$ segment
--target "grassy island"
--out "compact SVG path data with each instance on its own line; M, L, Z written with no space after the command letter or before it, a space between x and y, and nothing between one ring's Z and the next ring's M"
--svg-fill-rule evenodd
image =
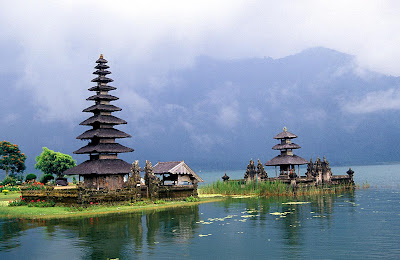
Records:
M2 195L0 198L0 218L16 218L39 219L66 218L83 217L103 215L107 214L124 213L152 210L157 210L175 207L181 207L190 206L198 204L219 201L223 199L222 197L202 197L196 201L165 201L159 200L154 202L149 200L142 201L135 203L128 203L116 205L89 205L86 207L75 206L37 207L21 206L9 207L9 202L19 198L21 194L18 192L13 192L6 195Z

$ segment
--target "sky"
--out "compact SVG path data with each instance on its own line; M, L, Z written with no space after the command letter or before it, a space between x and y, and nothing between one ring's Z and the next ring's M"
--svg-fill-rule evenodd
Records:
M237 1L233 0L207 1L101 1L17 1L2 1L0 11L0 75L4 78L12 78L6 83L14 90L29 94L29 104L34 120L45 123L54 123L72 127L83 117L81 110L87 106L87 98L95 60L102 54L109 61L120 99L118 105L132 112L126 120L134 124L155 113L151 97L163 92L176 79L168 77L170 71L191 68L198 57L204 56L224 60L270 57L277 59L298 53L312 47L323 47L353 55L359 75L370 71L396 77L400 76L400 1L323 1L319 0L289 1ZM353 99L357 104L343 105L343 111L357 115L384 110L400 110L400 91L395 88L375 91ZM220 109L216 116L224 127L235 125L240 120L235 115L235 103ZM9 108L0 111L1 123L5 124L14 122L21 118L23 111ZM228 84L219 90L235 96L235 87ZM255 109L251 114L256 118L262 115ZM1 102L11 98L4 93ZM207 102L220 102L211 98ZM203 136L202 141L207 142L207 137ZM168 107L173 110L180 107Z

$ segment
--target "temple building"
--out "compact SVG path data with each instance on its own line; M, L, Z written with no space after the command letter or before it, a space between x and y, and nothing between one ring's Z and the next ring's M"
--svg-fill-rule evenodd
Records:
M308 161L303 158L293 154L293 150L301 148L298 144L292 143L292 139L297 138L295 134L288 132L286 127L284 127L283 131L273 138L280 140L280 143L271 148L275 150L280 150L281 154L277 156L265 163L266 166L275 166L275 170L279 165L280 172L279 177L284 178L292 178L296 177L296 173L295 168L296 164L298 167L298 174L299 172L299 165L308 164Z
M82 111L92 113L94 115L79 124L93 127L77 137L77 139L85 140L89 140L88 144L74 152L74 154L89 154L90 159L64 172L65 175L79 175L79 180L82 175L84 179L84 187L89 188L115 190L121 188L124 183L124 176L130 174L131 164L117 158L119 153L133 152L133 149L123 146L115 141L119 138L125 138L132 137L128 134L113 127L127 122L111 114L122 109L109 103L118 99L118 97L112 96L108 92L116 89L115 87L107 85L112 79L106 76L112 72L107 70L109 67L106 60L100 54L100 58L96 61L97 65L95 67L96 71L92 73L98 76L91 81L97 83L97 85L88 89L96 94L86 99L96 103Z
M183 161L173 161L171 162L158 162L153 168L154 174L162 176L162 184L165 185L169 183L174 185L195 184L199 182L203 182L202 178L201 178Z

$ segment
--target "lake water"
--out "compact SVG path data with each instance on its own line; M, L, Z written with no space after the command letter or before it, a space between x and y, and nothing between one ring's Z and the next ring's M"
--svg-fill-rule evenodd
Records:
M369 183L372 187L338 195L328 195L297 198L302 204L293 204L294 199L271 198L229 199L224 201L193 206L116 215L63 220L40 220L0 219L0 259L103 259L119 257L121 259L184 259L260 259L264 258L277 259L375 259L379 258L392 259L400 259L400 165L354 166L356 184ZM208 182L219 179L225 172L201 172L200 175ZM226 172L233 178L242 178L243 171ZM335 174L343 174L349 167L332 168Z

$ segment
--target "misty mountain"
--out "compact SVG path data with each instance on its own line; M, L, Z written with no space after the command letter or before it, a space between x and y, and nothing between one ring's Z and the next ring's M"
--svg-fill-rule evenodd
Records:
M207 57L198 57L192 66L182 70L174 70L162 75L154 76L146 82L134 86L124 83L124 75L111 75L117 89L113 94L122 98L114 103L124 110L114 114L126 120L128 124L118 128L132 135L131 139L121 140L122 144L134 148L135 152L120 156L130 162L139 159L143 165L145 159L153 161L153 166L157 161L184 160L196 170L215 169L244 169L251 158L266 161L279 153L270 148L277 143L273 138L285 126L299 137L294 141L303 148L294 152L307 159L326 156L332 165L349 165L399 161L400 148L396 144L400 142L399 131L400 105L399 78L360 69L352 56L325 48L314 48L281 59L263 58L220 60ZM2 111L0 130L3 138L19 145L28 157L28 172L33 171L34 159L41 151L42 145L57 151L70 154L85 144L74 138L88 128L79 125L80 120L71 125L57 120L40 121L35 118L36 100L30 100L30 94L15 87L15 75L3 75L6 96L0 106ZM83 155L72 155L80 162L88 158ZM82 120L91 115L79 112ZM81 88L87 89L93 85L89 83ZM71 108L72 112L83 109Z

